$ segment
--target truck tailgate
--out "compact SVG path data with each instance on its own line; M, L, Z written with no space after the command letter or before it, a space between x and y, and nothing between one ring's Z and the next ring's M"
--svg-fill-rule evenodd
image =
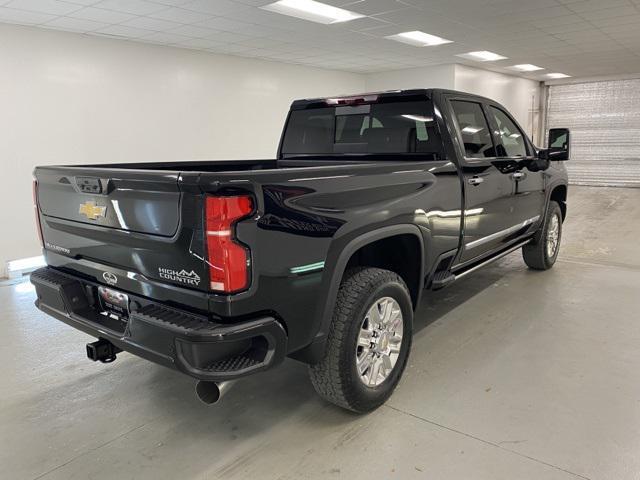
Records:
M52 266L82 273L101 283L110 283L115 278L109 274L117 271L118 286L144 295L146 279L197 290L206 290L208 285L202 225L202 196L199 190L184 185L184 178L196 178L197 174L187 172L184 176L177 171L82 167L38 167L35 172L37 184L37 200L47 263Z
M73 171L62 168L38 168L37 173L39 205L43 215L85 224L168 237L176 233L179 223L179 207L181 195L178 185L179 172L166 172L122 171L103 169L93 171L89 170Z

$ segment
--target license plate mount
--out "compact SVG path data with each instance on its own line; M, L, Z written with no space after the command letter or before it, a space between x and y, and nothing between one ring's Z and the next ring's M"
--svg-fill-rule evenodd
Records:
M129 318L129 298L127 294L118 291L107 287L100 286L98 289L98 296L101 307L106 313L118 316L120 318L125 320Z

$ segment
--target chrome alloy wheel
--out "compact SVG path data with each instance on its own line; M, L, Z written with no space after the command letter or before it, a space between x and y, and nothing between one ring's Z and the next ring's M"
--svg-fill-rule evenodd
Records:
M403 335L403 316L399 303L391 297L384 297L379 299L369 308L361 325L356 352L356 367L360 379L367 387L376 387L386 380L393 370L398 360L401 348Z
M558 247L560 234L560 220L558 215L554 214L551 219L548 226L546 238L546 243L547 257L552 259L555 254Z

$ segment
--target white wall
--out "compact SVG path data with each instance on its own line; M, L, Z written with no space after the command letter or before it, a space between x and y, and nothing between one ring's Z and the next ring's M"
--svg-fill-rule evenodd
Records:
M518 77L457 64L455 68L455 76L454 89L484 96L492 99L500 103L511 112L526 132L534 141L538 143L539 114L541 87L540 82Z
M537 141L538 130L538 120L541 88L539 82L518 77L457 64L441 65L370 74L366 77L366 87L368 91L372 91L405 88L443 88L457 90L477 94L491 98L504 105L516 118L529 135Z
M32 170L36 165L86 163L231 158L273 158L288 107L292 99L364 91L364 78L360 75L109 39L41 29L0 24L0 223L3 233L0 237L0 278L7 260L37 255L40 251L34 225L31 195Z
M380 91L398 89L440 88L453 89L455 82L455 64L446 64L436 66L415 68L368 74L366 78L366 87L367 91Z

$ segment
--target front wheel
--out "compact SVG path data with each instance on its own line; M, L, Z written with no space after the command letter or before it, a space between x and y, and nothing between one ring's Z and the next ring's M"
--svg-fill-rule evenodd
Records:
M324 356L321 361L309 368L311 380L318 394L330 402L347 409L360 413L368 412L382 405L392 393L399 381L406 365L411 345L413 312L410 296L404 281L394 272L377 268L356 268L348 271L342 281L337 298Z
M531 242L523 246L523 258L528 267L538 270L546 270L551 268L556 261L558 254L560 245L562 230L562 214L561 209L558 203L554 201L550 201L547 213L541 227L536 234Z

